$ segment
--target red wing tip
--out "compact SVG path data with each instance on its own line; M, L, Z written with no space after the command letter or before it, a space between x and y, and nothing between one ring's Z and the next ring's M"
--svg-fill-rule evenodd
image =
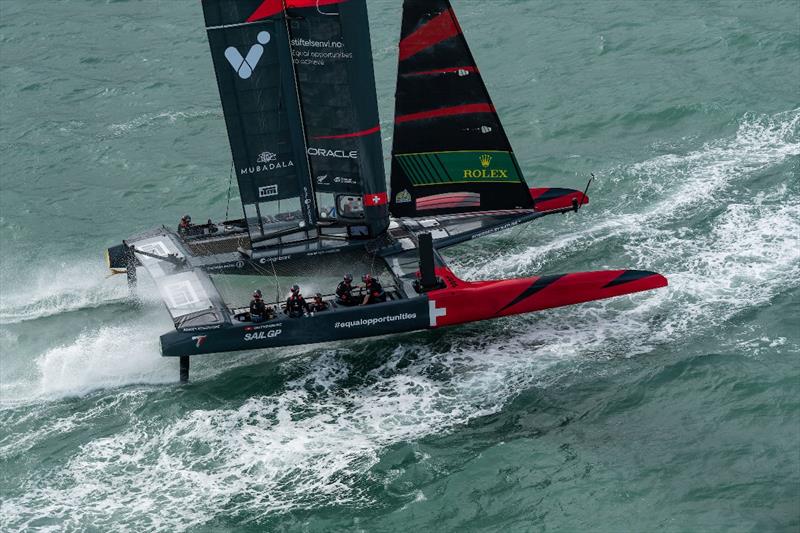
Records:
M643 279L646 279L650 281L659 283L659 286L668 286L668 280L665 276L661 274L656 272L643 270L644 271L627 271L630 272L638 272L643 275Z
M616 276L601 288L608 289L624 286L628 288L631 292L659 288L667 285L669 281L663 276L655 272L641 270L627 269L629 270L612 271Z

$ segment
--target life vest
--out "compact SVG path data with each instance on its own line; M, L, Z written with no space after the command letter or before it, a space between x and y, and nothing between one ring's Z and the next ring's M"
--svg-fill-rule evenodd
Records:
M264 316L266 313L266 306L263 301L259 299L260 300L253 299L250 303L250 313L252 314Z
M337 286L336 292L336 296L341 300L346 302L352 300L352 292L353 288L351 284L348 284L343 281Z
M291 312L303 312L306 308L306 303L302 295L296 294L292 294L287 301L287 310Z

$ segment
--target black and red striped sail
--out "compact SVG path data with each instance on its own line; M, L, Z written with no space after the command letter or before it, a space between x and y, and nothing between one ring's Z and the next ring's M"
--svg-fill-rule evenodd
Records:
M400 44L391 176L392 195L390 209L394 216L407 217L533 207L533 202L512 149L449 1L445 0L405 0Z

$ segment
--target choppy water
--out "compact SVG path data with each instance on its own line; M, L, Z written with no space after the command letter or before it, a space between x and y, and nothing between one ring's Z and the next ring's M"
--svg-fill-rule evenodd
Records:
M0 283L0 530L297 531L798 531L800 520L800 7L796 1L453 1L530 184L581 187L590 171L597 173L590 208L466 245L449 254L456 273L473 278L626 267L659 270L671 279L666 290L470 326L360 342L196 359L189 386L176 385L177 362L159 358L156 338L171 325L157 298L130 306L121 277L106 279L101 250L138 230L174 221L183 211L219 219L224 213L230 157L198 3L194 1L0 1ZM390 135L400 0L369 0L383 130Z

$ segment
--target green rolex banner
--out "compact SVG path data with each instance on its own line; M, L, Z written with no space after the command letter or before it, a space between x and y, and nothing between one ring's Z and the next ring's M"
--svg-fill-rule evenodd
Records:
M520 179L512 153L504 151L452 151L405 154L395 154L395 158L415 186L434 185L457 183L518 183Z

